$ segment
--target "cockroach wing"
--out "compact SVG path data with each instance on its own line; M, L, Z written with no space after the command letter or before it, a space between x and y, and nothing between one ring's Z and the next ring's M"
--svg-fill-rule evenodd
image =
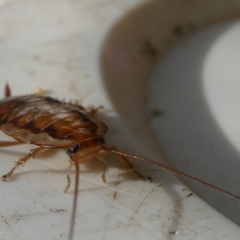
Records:
M80 142L88 138L101 137L106 133L107 129L106 125L99 120L89 112L85 111L83 107L76 105L59 101L50 97L35 95L27 95L23 96L6 98L0 102L0 128L3 132L19 141L46 147L60 148L69 146L76 141Z

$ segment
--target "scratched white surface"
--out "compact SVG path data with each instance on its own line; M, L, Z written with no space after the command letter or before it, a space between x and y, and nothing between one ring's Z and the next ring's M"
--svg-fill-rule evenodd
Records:
M38 87L51 91L51 95L61 98L77 100L85 105L104 106L104 111L100 114L109 126L109 132L106 138L107 144L114 145L120 149L157 159L151 150L151 136L142 126L137 118L133 131L136 139L132 134L122 123L111 101L107 95L103 83L109 88L109 77L106 62L101 59L102 47L109 31L130 10L145 2L136 0L126 1L93 0L89 1L67 1L7 0L1 1L0 16L0 93L3 91L6 80L11 85L13 96L32 92ZM152 166L146 165L133 161L139 171L153 178L153 183L140 180L123 168L114 157L108 157L107 184L101 181L102 164L98 160L81 167L80 182L77 216L75 227L75 239L170 239L238 239L240 234L239 227L210 207L195 195L188 197L190 191L171 176ZM7 183L0 183L0 240L61 239L67 239L72 205L73 191L73 185L67 195L62 192L66 183L66 170L68 166L68 159L64 151L56 151L40 155L17 170L13 177ZM0 149L1 174L6 173L18 158L26 153L31 146L16 147ZM134 125L134 113L131 107L134 102L125 103L124 107L133 113L132 122L128 125ZM115 106L119 106L118 102L128 99L128 91L125 96L119 89L119 93L122 98L115 102ZM147 14L152 9L150 1L145 9ZM131 35L131 40L145 33L136 31L136 36ZM137 94L138 84L131 91L133 96ZM121 66L125 66L125 60L119 63L116 54L116 60ZM146 36L151 26L145 26ZM116 52L122 47L126 42L117 46ZM136 110L136 117L141 108L141 104ZM129 26L127 21L120 28ZM120 77L124 72L115 73ZM127 56L128 52L122 52L123 56ZM144 12L144 4L140 10ZM1 134L1 139L7 138ZM115 42L120 43L117 37ZM141 20L136 18L136 23ZM235 1L229 1L234 5Z

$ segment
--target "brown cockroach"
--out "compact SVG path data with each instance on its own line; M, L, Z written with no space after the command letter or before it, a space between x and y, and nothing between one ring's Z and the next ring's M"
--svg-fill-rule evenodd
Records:
M74 225L77 203L77 197L79 178L79 164L83 163L93 158L101 158L111 153L115 154L118 158L127 168L131 170L141 178L146 179L143 175L138 172L126 158L127 157L139 160L157 166L175 174L183 176L208 186L236 198L240 199L240 196L225 190L166 165L141 157L131 154L118 151L115 147L105 146L104 137L107 131L107 126L97 118L97 113L98 109L87 110L83 107L77 104L65 103L50 97L36 94L11 97L11 92L8 86L6 86L5 93L5 98L0 103L0 130L17 141L0 141L0 147L12 146L22 144L33 144L39 147L32 150L27 154L19 159L8 173L2 176L2 181L6 181L11 176L18 166L25 164L30 158L45 149L67 149L66 153L70 158L72 164L74 164L76 169L74 198L69 235L69 240L73 240ZM69 175L67 175L68 183L64 191L65 192L69 189L71 181ZM106 183L105 175L106 163L102 175L102 180Z

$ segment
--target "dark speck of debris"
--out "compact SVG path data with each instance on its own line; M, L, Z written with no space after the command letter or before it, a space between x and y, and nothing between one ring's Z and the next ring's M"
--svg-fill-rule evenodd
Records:
M163 116L164 115L164 111L159 110L155 109L153 109L153 111L152 109L150 113L151 117L156 117Z
M187 197L193 196L193 193L191 193L186 196Z
M180 37L184 35L184 30L182 26L180 25L176 25L173 29L173 33L175 36L179 36Z
M145 40L143 43L141 51L142 55L148 60L152 62L154 62L156 59L158 55L158 51L149 40Z
M196 28L195 24L192 22L190 22L184 25L175 25L172 30L173 35L177 37L182 37L187 34L190 33L195 32Z
M151 184L153 181L151 177L147 177L147 179Z
M58 209L50 209L51 212L62 212L67 210L64 209L60 209L56 208Z

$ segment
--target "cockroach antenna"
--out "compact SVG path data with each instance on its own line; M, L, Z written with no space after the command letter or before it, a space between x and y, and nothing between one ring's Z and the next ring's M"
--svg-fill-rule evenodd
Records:
M159 167L169 172L188 178L212 188L216 190L231 196L235 198L240 199L240 196L236 194L223 189L216 186L212 184L202 180L193 176L176 169L155 161L142 157L127 153L121 152L117 150L112 150L113 153L121 155L125 157L127 157L140 160L146 163L148 163Z

